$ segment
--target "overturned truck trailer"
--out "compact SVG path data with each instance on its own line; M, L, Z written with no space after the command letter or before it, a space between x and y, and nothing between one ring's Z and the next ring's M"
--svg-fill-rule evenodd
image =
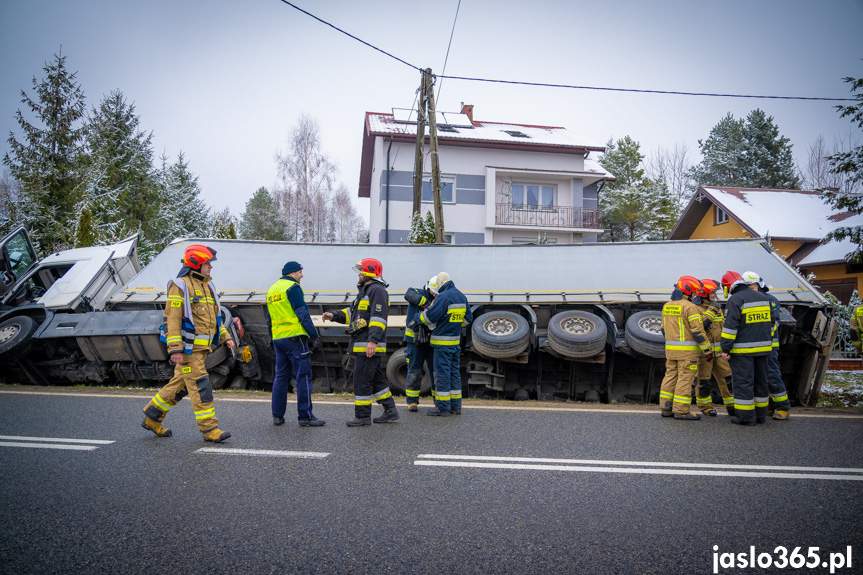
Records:
M169 379L173 371L163 344L158 339L168 280L178 272L183 251L190 243L205 243L218 251L214 274L224 317L239 344L233 353L223 346L211 354L207 364L215 387L269 389L274 376L274 356L266 322L266 293L287 260L297 260L305 266L302 284L314 322L321 332L323 347L312 357L315 392L350 391L352 366L344 326L321 320L323 312L344 308L356 295L354 264L365 256L381 260L391 299L387 332L387 374L393 392L403 392L406 372L402 340L407 306L403 296L408 287L419 287L438 271L447 271L471 304L475 319L463 338L462 373L465 392L470 397L617 402L656 402L664 369L664 339L660 330L660 308L669 298L673 284L680 275L718 278L727 270L759 272L783 305L780 335L780 362L789 394L796 403L815 402L837 331L828 300L770 249L765 240L731 240L566 245L349 245L189 239L175 241L111 298L104 312L53 314L35 331L28 355L21 357L0 356L7 380L159 386ZM425 374L423 392L431 390L431 378Z

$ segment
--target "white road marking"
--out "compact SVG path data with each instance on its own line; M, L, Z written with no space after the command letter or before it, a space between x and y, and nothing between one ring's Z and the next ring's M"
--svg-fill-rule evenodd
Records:
M211 453L265 457L281 457L313 459L321 459L327 457L330 453L316 452L308 452L250 449L226 448L206 447L198 449L195 453Z
M796 471L829 472L863 473L863 468L846 468L799 466L774 466L696 463L662 462L645 462L621 460L589 460L492 456L455 455L433 454L421 454L416 457L421 459L458 460L498 462L518 462L542 464L611 465L693 468L716 469L732 469L766 471Z
M784 468L778 467L774 469L805 469L811 473L795 473L771 471L741 471L704 469L705 465L722 469L770 469L770 466L753 466L669 463L665 462L639 462L588 460L568 460L537 458L516 458L485 456L452 456L428 454L421 454L413 465L422 466L528 470L555 471L573 471L593 473L614 473L735 477L863 481L863 474L858 473L863 470L852 468ZM835 471L855 474L842 475L816 472ZM641 465L644 467L607 467L610 465ZM684 467L696 467L696 469L684 469ZM575 466L571 463L582 463ZM552 464L541 462L557 462ZM524 463L528 461L535 463Z
M64 443L102 444L110 444L115 442L111 440L94 440L80 439L58 438L31 437L19 436L12 436L0 435L0 440L38 441Z
M9 442L4 441L0 441L0 447L21 447L34 448L51 449L74 450L90 451L98 449L98 446L84 445L58 444L42 443Z

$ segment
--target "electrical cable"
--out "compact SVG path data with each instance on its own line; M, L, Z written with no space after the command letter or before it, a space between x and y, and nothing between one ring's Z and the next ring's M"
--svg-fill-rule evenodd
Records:
M838 98L816 97L755 95L714 93L673 91L599 87L517 81L458 76L436 75L432 74L434 78L516 85L587 90L608 91L651 94L697 96L736 98L816 101L851 102L857 102L856 98ZM397 61L424 74L424 70L349 33L295 5L287 0L279 0L283 3L351 38Z
M456 24L460 8L461 0L459 0L458 3L456 12L446 53L445 60L443 65L442 74L445 74L450 50ZM442 80L438 86L438 91L435 100L439 102L440 96L440 92L442 88Z

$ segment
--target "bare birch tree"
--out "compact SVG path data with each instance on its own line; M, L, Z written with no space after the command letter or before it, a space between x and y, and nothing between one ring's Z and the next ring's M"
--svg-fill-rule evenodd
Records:
M801 169L801 177L805 190L818 190L825 189L834 190L840 193L858 193L862 190L856 189L854 183L843 173L834 172L828 157L837 154L849 151L859 145L849 133L847 140L841 136L835 136L832 147L828 147L823 137L819 135L815 142L807 148L807 165Z
M664 182L669 192L680 208L685 207L696 188L695 183L691 175L693 163L690 158L690 153L685 143L676 143L670 148L665 148L658 146L656 150L646 161L646 174L649 179L655 182Z

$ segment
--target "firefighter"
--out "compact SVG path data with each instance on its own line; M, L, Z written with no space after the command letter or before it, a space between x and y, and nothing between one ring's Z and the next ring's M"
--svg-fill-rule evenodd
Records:
M772 349L772 339L774 316L770 301L765 294L758 291L758 284L744 279L738 272L728 271L722 278L722 286L727 297L725 322L723 327L721 348L725 359L729 359L734 383L735 417L731 418L732 423L750 426L765 422L768 403L767 361Z
M724 316L717 301L716 292L720 287L718 281L711 279L700 279L703 289L698 292L701 302L700 306L706 335L710 343L713 360L708 360L706 355L702 355L699 364L699 386L696 395L696 402L703 414L710 416L716 416L717 412L712 406L711 377L715 378L726 409L729 415L734 416L734 399L729 387L731 383L731 370L727 360L721 356L721 333L724 321Z
M699 420L702 415L690 412L692 391L698 380L699 363L703 354L712 359L710 344L704 332L703 320L699 308L691 300L702 287L700 281L692 276L682 276L676 283L670 300L662 308L662 327L666 342L666 371L660 390L661 416L684 420Z
M286 410L288 387L292 374L296 384L298 423L302 427L316 427L325 425L325 421L314 417L311 397L312 383L311 355L320 345L320 340L311 318L300 283L303 276L303 267L298 262L290 261L283 266L281 278L270 287L267 296L267 320L270 328L275 354L276 363L272 394L272 413L274 426L283 424Z
M426 365L432 377L434 372L433 365L434 350L429 343L430 332L426 326L415 322L405 328L404 342L406 342L405 353L407 364L406 398L409 412L418 412L419 398L423 376L423 365ZM409 321L430 306L437 293L437 279L434 275L422 289L410 288L405 292L404 298L409 304L406 315Z
M863 304L855 308L852 312L850 320L850 335L852 343L857 352L858 355L863 356L863 341L860 340L863 338Z
M173 378L153 397L144 409L145 418L142 426L160 437L171 437L171 431L162 427L161 423L169 411L187 394L190 398L198 427L206 441L221 442L232 436L229 432L219 430L213 400L213 392L205 366L205 359L215 341L233 349L234 343L222 322L219 299L211 278L212 262L216 260L216 251L206 246L196 244L186 247L182 261L183 265L177 277L168 283L167 298L160 339L166 342L171 361L176 364Z
M430 343L434 350L434 397L435 407L425 413L431 416L447 416L451 414L460 415L462 404L462 385L460 371L460 362L461 350L460 343L462 326L472 322L472 314L466 298L457 288L447 272L439 272L436 277L438 292L431 306L426 310L421 312L416 320L432 330Z
M790 416L790 402L788 398L786 387L782 379L781 368L778 357L780 317L780 302L776 297L769 293L769 288L762 278L755 272L747 271L742 275L743 279L758 284L758 290L768 298L774 315L773 333L771 350L767 362L769 402L767 414L776 420L787 420Z
M351 335L350 349L355 358L353 375L355 418L347 422L347 426L353 427L368 425L372 423L391 423L400 418L380 360L386 353L386 334L389 300L387 289L388 285L382 277L382 263L372 258L364 258L352 268L358 273L358 295L350 307L337 311L324 313L321 318L349 325L345 331ZM373 399L382 405L385 411L378 417L371 419L371 406Z

